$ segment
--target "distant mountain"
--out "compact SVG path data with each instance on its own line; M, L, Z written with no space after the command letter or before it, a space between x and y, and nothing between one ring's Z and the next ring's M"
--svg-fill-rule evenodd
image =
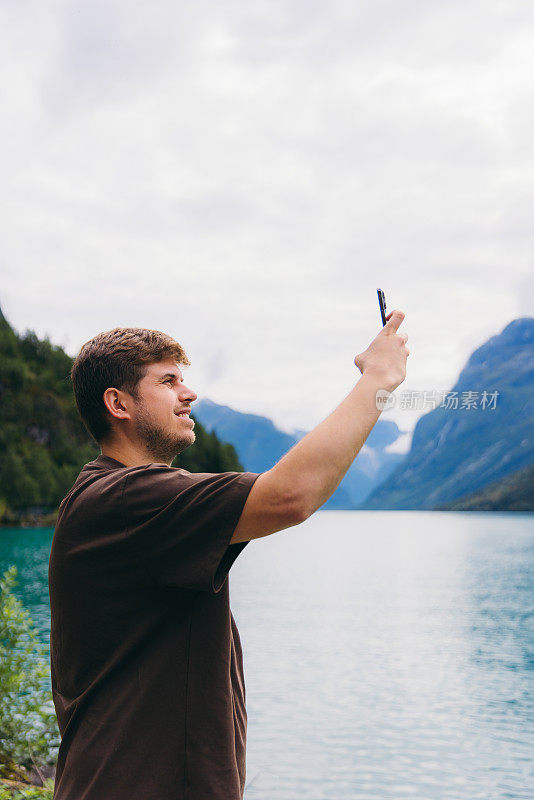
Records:
M449 504L437 506L435 510L473 511L481 511L534 512L534 465L521 469L491 484L478 492L465 496Z
M263 472L273 467L307 432L302 430L295 431L291 434L278 429L269 418L258 415L239 412L227 406L219 405L208 399L203 399L193 404L193 416L209 431L215 431L220 439L232 443L245 470L255 472ZM402 434L394 422L380 419L376 424L362 449L336 491L322 507L326 509L351 509L356 507L373 489L386 478L405 457L403 453L389 452L387 448L397 441Z
M534 387L534 318L520 318L508 324L500 334L492 337L472 354L451 392L457 392L458 408L439 407L420 418L416 425L409 454L381 486L374 490L360 507L366 509L431 509L457 500L534 463L534 412L532 398ZM496 391L494 409L491 402L483 409L481 402L483 390L490 394ZM468 392L476 392L476 407L462 407Z

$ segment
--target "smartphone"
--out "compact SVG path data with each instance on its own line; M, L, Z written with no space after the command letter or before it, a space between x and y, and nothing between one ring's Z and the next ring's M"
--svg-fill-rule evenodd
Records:
M377 289L378 299L379 305L382 321L383 326L385 326L387 321L386 318L386 302L384 293L381 289Z

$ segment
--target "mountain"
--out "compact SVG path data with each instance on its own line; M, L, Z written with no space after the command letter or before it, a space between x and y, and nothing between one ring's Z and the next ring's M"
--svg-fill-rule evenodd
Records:
M365 509L433 509L475 492L513 473L534 463L534 412L531 398L534 387L534 318L519 318L507 325L500 334L492 337L472 354L451 391L456 393L458 407L438 407L419 419L416 425L409 454L383 484L373 491L359 507ZM476 407L468 407L469 392L476 393ZM484 390L490 402L484 408L482 400Z
M437 506L435 510L474 511L501 511L534 512L534 465L521 469L493 483L479 491L442 506Z
M48 339L40 340L32 330L20 335L14 331L0 310L0 525L39 524L53 525L59 504L74 482L82 466L100 454L100 448L88 433L77 411L70 376L73 359L58 346L51 344ZM196 442L178 456L173 464L189 470L202 472L243 471L232 445L221 442L214 432L208 433L199 422L195 429Z
M233 444L246 471L263 472L273 467L307 432L302 430L295 431L291 434L278 429L269 418L258 415L239 412L227 406L219 405L208 399L196 401L193 407L193 416L201 422L207 430L215 431L220 438ZM322 507L326 509L353 509L380 483L392 472L405 456L402 452L389 452L388 448L400 439L402 433L394 422L380 419L376 424L362 449L336 491Z

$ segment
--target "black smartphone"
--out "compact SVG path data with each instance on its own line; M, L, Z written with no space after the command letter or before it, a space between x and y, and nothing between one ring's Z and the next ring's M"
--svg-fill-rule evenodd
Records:
M385 326L387 321L386 318L386 302L384 293L381 289L377 289L378 299L383 326Z

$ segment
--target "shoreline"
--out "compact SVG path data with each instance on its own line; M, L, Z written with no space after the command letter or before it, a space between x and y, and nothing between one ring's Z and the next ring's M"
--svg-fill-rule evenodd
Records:
M30 512L17 515L4 516L0 521L0 529L11 528L55 528L59 511L55 511L46 513Z

